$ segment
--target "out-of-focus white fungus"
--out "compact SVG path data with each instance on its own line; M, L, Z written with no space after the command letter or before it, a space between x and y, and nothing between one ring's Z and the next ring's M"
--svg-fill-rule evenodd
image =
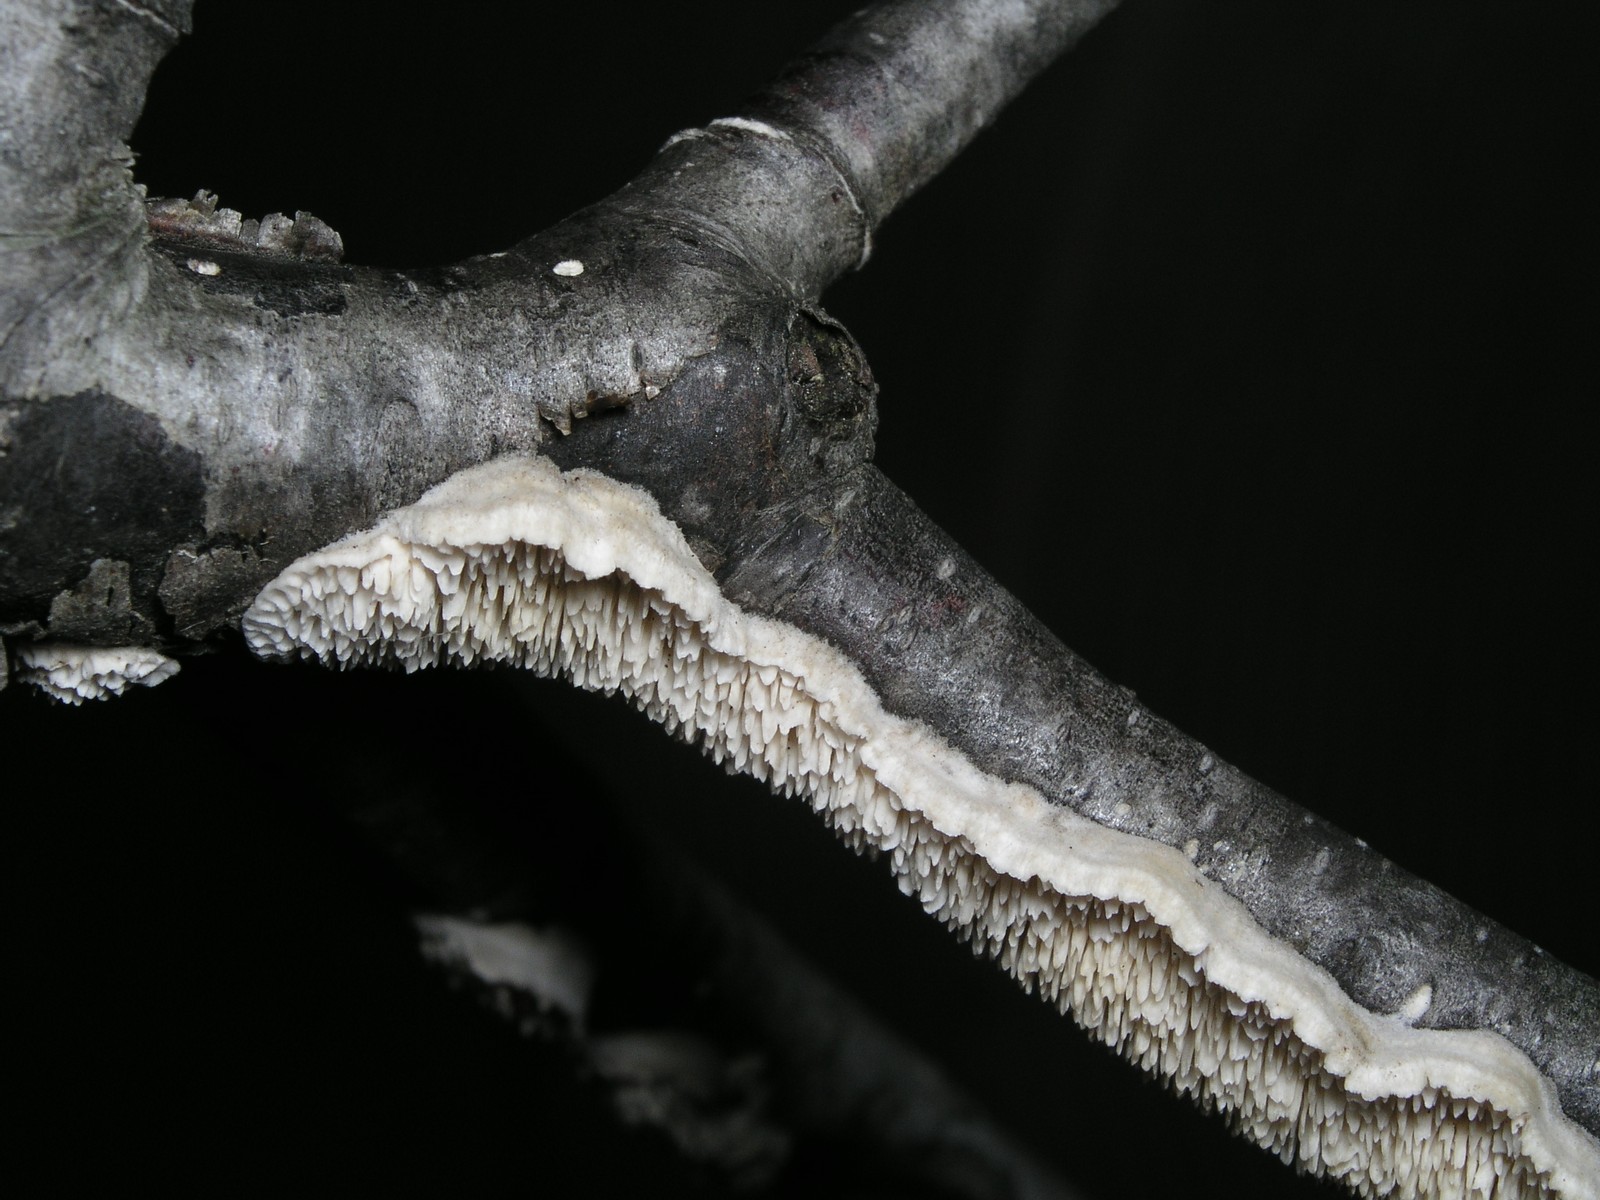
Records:
M299 560L260 594L243 624L257 654L349 665L505 662L627 697L667 728L701 744L715 760L808 800L851 845L881 854L924 908L1131 1060L1220 1112L1241 1132L1300 1168L1340 1178L1365 1195L1493 1197L1595 1196L1600 1156L1595 1140L1561 1114L1553 1088L1521 1052L1492 1032L1412 1029L1403 1015L1375 1015L1351 1001L1329 975L1265 933L1243 907L1197 870L1183 851L1093 824L1024 787L988 776L926 726L888 714L855 665L822 640L730 604L677 530L646 493L586 471L563 474L545 460L511 458L462 472L369 530Z

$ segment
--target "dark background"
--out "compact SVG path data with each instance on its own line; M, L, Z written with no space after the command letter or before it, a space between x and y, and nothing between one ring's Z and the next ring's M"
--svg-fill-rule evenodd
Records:
M1580 4L1128 2L881 231L872 262L826 298L863 344L882 385L879 464L1071 646L1218 753L1586 971L1600 970L1595 920L1594 626L1596 329L1596 13ZM13 815L13 985L26 1002L13 1093L36 1096L35 1151L66 1179L159 1178L224 1194L332 1183L393 1190L622 1192L655 1178L652 1146L604 1139L540 1089L538 1062L416 964L404 920L409 896L347 829L319 761L378 761L530 809L558 837L570 805L640 805L689 849L1090 1194L1320 1194L1108 1057L920 917L876 866L842 852L800 807L728 778L618 706L501 675L353 676L254 665L235 652L196 662L162 688L84 710L55 709L13 687L0 698ZM526 18L486 4L354 4L199 5L195 33L162 68L134 144L151 195L212 190L247 215L307 209L334 225L354 263L434 264L500 248L622 184L673 130L737 111L738 102L854 3L549 6Z

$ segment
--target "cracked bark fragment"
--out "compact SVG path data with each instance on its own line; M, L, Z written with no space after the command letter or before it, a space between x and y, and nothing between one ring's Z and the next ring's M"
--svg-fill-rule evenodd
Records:
M276 212L259 219L247 219L235 210L218 207L218 195L201 190L191 201L163 198L147 200L146 212L152 235L188 243L288 258L337 262L343 258L343 243L338 233L310 213L297 211L292 219Z

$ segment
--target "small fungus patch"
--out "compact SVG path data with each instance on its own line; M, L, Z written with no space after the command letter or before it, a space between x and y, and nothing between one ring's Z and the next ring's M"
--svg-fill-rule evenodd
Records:
M180 665L174 660L148 647L107 647L41 643L17 647L18 678L33 685L55 700L76 706L88 699L103 699L120 694L131 686L153 687L176 674Z

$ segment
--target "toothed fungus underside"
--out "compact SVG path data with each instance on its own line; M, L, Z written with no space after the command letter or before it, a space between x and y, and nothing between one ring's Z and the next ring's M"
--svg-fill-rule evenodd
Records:
M76 706L88 699L103 699L121 694L131 686L154 687L179 672L179 662L154 650L139 646L110 647L47 643L24 645L17 649L18 678L30 683L55 700Z
M731 604L648 494L589 471L560 472L544 459L506 458L460 473L375 526L297 561L261 593L243 621L248 644L262 657L311 657L333 665L504 662L625 696L670 730L700 743L715 760L808 800L850 844L886 856L906 894L1128 1058L1225 1115L1238 1130L1296 1166L1342 1179L1364 1195L1492 1197L1594 1196L1600 1146L1561 1113L1553 1088L1522 1053L1493 1032L1421 1030L1356 1005L1327 973L1266 934L1245 909L1172 847L1098 826L1028 788L987 775L924 725L887 713L857 667L825 641Z

